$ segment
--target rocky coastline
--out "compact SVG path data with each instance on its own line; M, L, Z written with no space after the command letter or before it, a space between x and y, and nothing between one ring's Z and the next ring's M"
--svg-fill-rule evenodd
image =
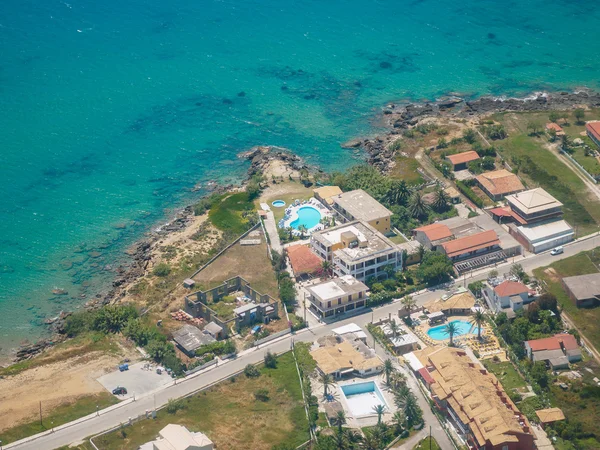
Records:
M423 120L447 117L462 119L481 117L500 112L524 112L569 109L581 104L591 107L600 107L600 93L584 89L572 92L537 93L527 97L514 98L481 97L474 100L469 100L456 96L445 97L433 102L417 103L390 102L382 108L382 118L386 128L386 132L378 136L354 139L341 145L343 148L362 149L366 154L368 163L385 173L392 164L396 153L388 146L405 130L413 127ZM170 221L151 232L127 250L131 263L126 267L120 266L115 269L117 275L108 291L97 295L85 304L85 308L94 309L118 302L126 295L127 288L146 274L154 245L168 234L183 230L192 222L194 215L193 205L190 205L177 212ZM249 182L253 176L261 174L277 160L294 172L323 173L320 168L306 164L303 159L288 149L274 146L256 146L247 151L242 152L237 156L250 162L246 178L241 182L242 187ZM65 339L63 333L65 320L71 312L61 312L59 316L45 320L52 333L51 337L42 339L32 344L23 345L16 350L14 362L30 359L56 343ZM240 187L231 185L222 186L211 182L209 194L230 192Z
M355 139L342 145L345 148L362 148L368 154L368 163L376 167L384 173L391 164L394 157L394 151L389 148L389 143L405 130L413 127L423 120L447 117L459 119L466 119L486 116L500 112L524 112L562 110L573 108L579 105L591 107L600 107L600 93L584 89L571 92L540 92L521 98L481 97L472 101L456 96L445 97L433 102L403 104L399 103L389 103L382 109L383 121L389 131L381 135L362 139Z

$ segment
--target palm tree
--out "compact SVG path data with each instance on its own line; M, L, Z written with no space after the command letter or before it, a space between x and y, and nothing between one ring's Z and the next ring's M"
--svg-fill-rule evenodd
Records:
M453 322L449 322L444 328L444 332L449 335L450 341L449 345L453 347L453 339L454 335L458 332L458 328L456 324Z
M346 429L344 434L346 439L347 443L349 449L353 449L357 448L357 444L361 443L363 439L361 435L356 431L351 429Z
M411 296L407 295L401 301L401 302L405 309L409 311L409 314L416 306L416 300L414 300Z
M409 214L414 218L420 219L427 215L429 207L425 202L423 198L417 190L410 198L408 209Z
M406 377L403 373L395 371L392 375L392 379L391 381L392 387L395 391L396 390L400 389L402 386L406 386Z
M422 261L425 254L427 250L426 249L423 245L419 245L418 250L417 248L417 253L419 257L419 261Z
M339 410L333 420L333 424L337 426L338 428L338 434L342 434L342 426L345 422L346 424L346 419L345 414L343 410Z
M386 359L384 363L384 369L383 369L386 379L386 384L389 388L391 380L391 375L394 373L395 369L391 360L387 359Z
M401 410L397 410L393 416L393 420L396 426L396 434L400 434L401 431L405 429L406 423L406 416L405 416L403 411Z
M289 225L286 229L287 233L288 231L289 240L292 241L293 239L293 228L290 226Z
M307 227L304 225L299 225L298 228L298 230L301 234L301 238L304 239L305 235L305 234L307 231Z
M328 387L332 385L333 383L333 379L331 375L329 374L321 374L320 378L320 382L323 384L324 390L324 397L328 397Z
M472 316L470 323L478 327L478 339L481 340L481 327L482 325L485 321L485 315L482 310L477 310Z
M323 273L325 276L329 276L331 274L331 270L332 266L330 261L326 260L325 260L321 262L321 269Z
M347 450L350 448L346 434L342 432L340 427L340 431L337 432L334 436L334 444L336 449L339 450Z
M407 419L407 423L411 426L419 421L422 415L421 409L420 408L415 397L411 394L404 402L403 409L402 407L403 412Z
M439 187L438 187L435 192L434 200L432 205L435 210L441 212L446 210L450 201L449 197L445 191Z
M360 448L363 450L379 450L382 448L381 443L376 434L371 431L366 431L362 440Z
M400 328L397 323L393 320L392 319L389 323L389 327L393 337L395 338L397 335Z
M382 417L385 412L385 406L381 404L380 404L373 406L373 411L377 414L378 418L378 420L377 424L379 425L381 422Z
M410 195L410 189L407 184L405 180L401 180L401 181L393 183L390 189L385 197L390 203L395 204L405 204Z

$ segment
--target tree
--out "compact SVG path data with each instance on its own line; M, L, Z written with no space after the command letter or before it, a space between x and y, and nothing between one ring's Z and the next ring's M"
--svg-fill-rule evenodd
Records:
M470 322L472 324L476 326L477 326L478 335L478 339L481 340L481 328L483 323L485 323L485 319L486 319L485 315L482 310L477 310L472 316Z
M171 271L171 267L166 263L165 262L161 262L154 266L152 273L156 276L161 277L165 277L169 275Z
M514 276L520 279L521 281L525 276L526 274L521 264L517 263L511 266L510 271L509 270L510 275Z
M527 129L530 130L530 136L538 136L541 129L541 127L540 123L534 120L527 122Z
M432 205L435 210L439 212L443 212L447 210L449 205L450 201L449 197L445 191L438 186L435 192L434 200Z
M108 305L97 311L92 324L93 329L107 333L118 333L127 325L130 320L138 317L137 310L131 305Z
M458 332L458 328L456 324L453 322L449 322L444 328L444 332L449 335L450 342L449 343L450 346L453 346L453 339L454 335Z
M429 285L434 285L448 280L452 272L453 274L453 266L451 260L445 255L441 253L428 251L426 252L416 273L418 278L423 282Z
M256 378L260 376L260 372L258 368L252 364L248 364L244 369L244 374L249 378Z
M274 369L277 367L277 356L269 351L267 351L267 352L264 356L264 361L265 367L269 368Z
M331 274L332 267L331 262L327 260L323 260L321 263L321 270L325 276L330 276Z
M343 410L340 410L332 420L333 424L338 427L338 434L342 434L342 425L346 423L346 418L345 414Z
M394 181L391 186L389 190L386 194L385 198L389 203L394 204L405 205L409 197L411 192L405 180L398 181Z
M531 377L537 382L540 387L544 389L548 387L549 383L549 378L548 373L545 362L541 361L536 361L533 365L530 372Z
M388 325L389 327L393 337L395 338L396 337L399 330L399 327L397 323L393 320L391 320Z
M333 385L333 379L331 375L329 374L321 374L320 378L320 382L323 384L324 390L324 397L328 397L328 390L329 386Z
M543 293L536 301L539 305L540 309L545 310L549 310L557 312L558 310L557 298L553 294L549 293Z
M447 140L446 139L442 137L443 138L438 139L437 146L438 150L439 149L447 148L448 146Z
M561 136L561 144L562 150L568 153L571 153L572 149L571 148L571 141L568 135L566 134L565 134Z
M429 210L429 206L425 202L423 198L419 192L414 192L410 199L408 208L409 212L412 217L420 220L421 219L427 216Z
M395 370L395 369L391 360L387 359L386 359L384 363L384 374L386 378L386 384L388 387L391 386L391 377Z
M499 274L497 270L493 269L495 270L491 270L488 274L488 279L492 279L498 277Z
M557 136L557 131L553 128L551 128L547 130L547 132L549 136L551 141L553 142L555 141Z
M409 391L408 395L395 395L395 401L396 405L403 413L406 418L407 423L410 428L420 420L422 416L422 412L413 394Z
M381 422L381 419L383 415L385 412L385 406L381 404L379 404L373 407L373 411L377 414L378 418L378 426Z
M463 131L463 138L467 143L472 144L476 141L476 131L471 128L467 128L467 129Z
M409 311L409 314L416 306L416 300L407 294L406 296L402 298L401 302L405 309Z
M421 244L418 248L417 250L418 258L419 256L419 261L422 261L427 249Z
M556 111L551 111L548 117L551 122L555 123L559 120L560 116L560 114Z
M400 432L404 430L406 425L406 417L403 412L402 410L398 410L394 413L393 417L393 421L396 426L396 434L400 434Z
M574 110L574 113L573 113L576 120L576 124L580 125L584 123L585 112L584 109L580 108L578 108Z
M303 239L305 238L305 234L308 230L306 226L302 224L298 226L298 231L299 231L301 235L301 239Z
M375 432L375 430L365 431L360 447L363 450L379 450L383 448L381 441ZM383 405L378 405L374 408L376 408Z

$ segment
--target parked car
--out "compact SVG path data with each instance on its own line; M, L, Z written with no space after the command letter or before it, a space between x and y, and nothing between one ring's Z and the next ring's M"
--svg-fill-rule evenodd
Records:
M121 372L126 371L130 368L129 367L128 364L121 364L120 366L119 364L119 369Z
M564 252L564 248L561 246L554 248L550 253L551 255L555 255L562 254Z
M126 395L127 393L127 389L124 387L119 386L112 390L113 395Z

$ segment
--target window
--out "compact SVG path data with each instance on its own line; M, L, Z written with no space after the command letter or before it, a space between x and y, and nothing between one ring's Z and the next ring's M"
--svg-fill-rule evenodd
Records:
M358 298L361 299L363 298L363 292L361 292L363 291L359 292Z
M509 446L508 445L504 445L502 448L502 450L509 450Z
M340 298L339 297L337 301L338 303L336 304L340 305L342 303L342 299Z
M331 308L331 301L328 301L327 304L327 308Z

